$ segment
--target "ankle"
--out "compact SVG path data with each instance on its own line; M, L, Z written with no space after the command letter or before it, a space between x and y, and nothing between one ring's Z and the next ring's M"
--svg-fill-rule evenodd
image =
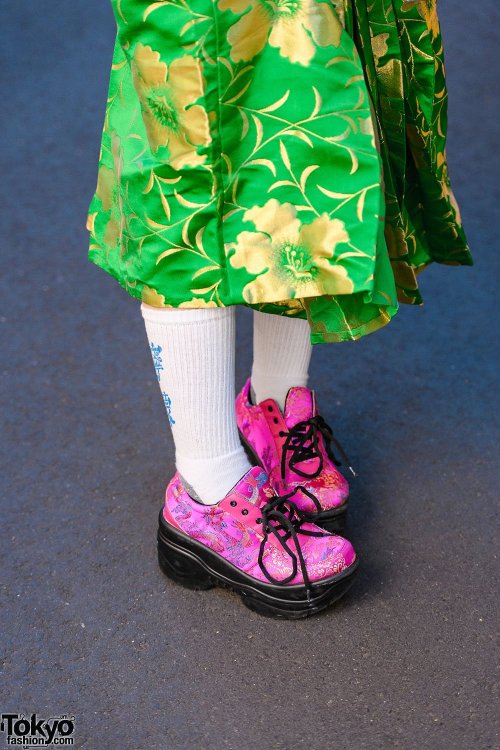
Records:
M176 468L188 493L197 501L207 505L215 504L221 501L251 467L243 448L239 446L236 450L226 454L213 457L203 458L179 455L176 451Z
M291 373L264 374L253 368L250 380L250 402L255 405L266 399L274 399L283 412L287 394L291 387L302 386L307 388L308 382L308 375L304 373L289 374Z

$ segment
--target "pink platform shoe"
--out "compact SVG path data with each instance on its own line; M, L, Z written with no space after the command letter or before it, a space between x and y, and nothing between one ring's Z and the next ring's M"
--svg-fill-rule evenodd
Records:
M246 606L264 615L294 619L304 617L322 610L340 598L350 588L358 563L353 547L347 540L323 530L303 518L295 502L295 496L301 494L298 490L281 497L275 493L264 470L254 465L236 484L223 500L212 506L203 505L189 495L177 471L167 486L165 502L159 516L158 545L159 564L164 573L176 582L195 589L208 589L216 585L229 587L240 594Z
M344 528L349 492L348 482L336 467L340 462L331 449L332 442L341 455L344 463L353 471L343 450L334 437L330 428L318 413L314 392L305 387L292 387L288 392L283 413L274 399L266 399L257 404L251 402L249 378L236 399L236 414L241 440L252 463L262 466L268 474L271 484L277 493L285 493L300 486L303 490L295 501L300 510L309 514L308 519L330 531L338 531Z

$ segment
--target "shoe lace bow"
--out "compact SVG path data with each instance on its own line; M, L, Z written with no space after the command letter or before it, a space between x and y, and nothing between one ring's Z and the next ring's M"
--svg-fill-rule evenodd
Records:
M312 498L317 506L318 502L314 495L300 484L289 493L275 497L261 508L261 518L263 537L260 546L258 561L261 569L268 580L273 583L284 584L289 583L297 574L299 564L309 600L310 596L311 584L301 546L298 534L317 537L329 536L329 532L309 530L303 528L303 524L310 519L311 514L300 510L291 498L299 489ZM282 579L275 578L266 567L264 556L267 541L270 534L274 536L286 554L292 559L292 571L286 578ZM295 548L295 552L286 543L291 539Z
M340 443L335 437L331 428L320 414L299 422L287 431L280 431L279 435L285 438L282 451L281 464L281 476L285 482L287 457L289 454L288 467L298 475L307 478L316 478L322 472L324 463L323 454L320 448L320 436L323 436L326 452L328 456L336 466L345 465L355 477L355 472L347 455ZM309 473L299 468L297 464L315 458L319 460L317 469ZM335 451L341 456L340 460Z

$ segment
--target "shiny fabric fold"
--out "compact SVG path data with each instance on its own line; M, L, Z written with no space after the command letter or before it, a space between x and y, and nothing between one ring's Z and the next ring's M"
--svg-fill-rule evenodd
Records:
M166 0L150 3L134 0L113 0L117 31L103 131L97 186L88 211L89 259L115 277L129 294L155 306L196 307L242 304L270 313L308 317L312 343L355 339L387 324L398 310L398 302L421 303L416 274L432 262L470 265L472 261L449 182L445 151L447 98L439 27L433 1L287 0Z

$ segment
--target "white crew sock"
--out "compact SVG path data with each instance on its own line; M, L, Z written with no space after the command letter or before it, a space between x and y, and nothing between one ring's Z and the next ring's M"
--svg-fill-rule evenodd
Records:
M141 307L155 367L175 443L175 463L191 495L205 504L214 504L221 500L251 466L239 441L235 412L235 306L202 309L154 308L142 303Z
M253 362L251 376L251 397L255 404L267 398L273 398L283 411L287 392L291 386L307 386L312 347L310 340L310 327L307 320L274 314L268 314L253 310Z

